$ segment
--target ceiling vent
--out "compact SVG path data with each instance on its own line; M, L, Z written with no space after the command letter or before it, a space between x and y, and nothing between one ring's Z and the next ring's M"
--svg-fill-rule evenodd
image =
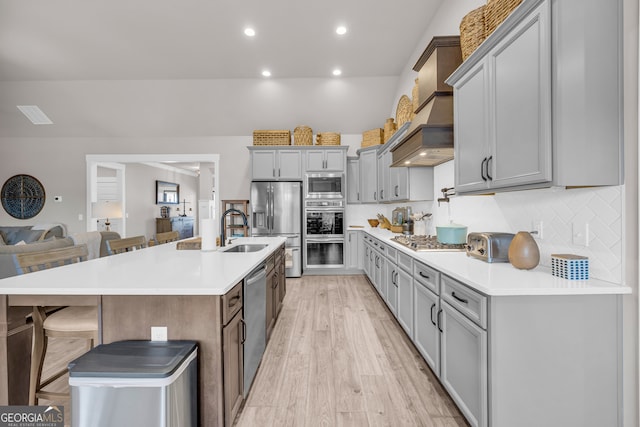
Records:
M405 137L392 149L393 157L392 166L402 167L423 166L434 166L452 159L454 155L453 122L453 88L444 82L448 77L462 62L459 36L441 36L433 38L413 68L418 74L418 97L420 104L415 111L415 115Z
M34 105L20 105L16 107L34 124L39 125L50 124L54 124L49 118L38 106Z

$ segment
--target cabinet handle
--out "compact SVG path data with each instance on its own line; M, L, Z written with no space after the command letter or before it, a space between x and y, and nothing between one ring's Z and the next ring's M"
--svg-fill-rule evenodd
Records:
M422 277L426 279L430 279L430 276L426 275L424 275L422 271L418 271L420 272L418 274Z
M377 268L381 267L379 265L379 258L377 255L375 258L375 264L376 268Z
M236 305L236 303L240 300L240 296L238 295L235 296L229 299L228 306L230 308Z
M493 179L491 175L489 173L489 169L490 171L489 165L492 160L492 156L491 156L487 159L486 168L486 175L488 179L488 180L492 181Z
M465 303L463 304L468 304L468 300L457 296L454 290L454 292L451 293L452 297L460 302Z
M399 187L397 184L395 187L395 196L398 197L399 195L399 190L398 192Z
M276 171L274 167L273 170L272 176L275 177L276 177Z
M348 241L351 242L351 234L349 234L348 237Z
M281 175L281 170L279 167L278 172L278 177L282 176Z
M241 317L240 321L242 324L242 337L241 342L242 346L245 342L246 340L246 322Z
M394 269L391 274L391 278L392 284L396 285L395 281L395 277L396 273Z
M443 311L441 308L438 312L437 317L437 326L438 330L442 333L444 332L441 327L441 315Z
M359 201L360 200L359 193L358 191L357 193L357 201Z
M384 200L384 189L383 189L381 190L380 191L380 200Z
M485 157L482 162L481 165L481 176L484 182L485 181L486 183L487 179L485 175L485 165L487 162L487 158Z
M436 326L437 326L436 322L435 322L433 317L434 315L434 310L437 304L433 303L430 309L430 319L433 325Z
M398 272L394 272L395 274L395 281L394 279L393 284L396 286L394 287L398 287L397 278L398 280Z
M377 191L375 191L373 195L374 196L374 200L377 200Z

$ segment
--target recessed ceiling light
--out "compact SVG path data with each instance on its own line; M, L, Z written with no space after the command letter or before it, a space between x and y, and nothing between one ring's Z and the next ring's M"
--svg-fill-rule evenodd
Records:
M427 152L422 152L421 151L420 156L426 156L427 154Z
M338 35L342 35L346 34L347 30L348 29L344 26L339 26L336 28L336 32Z
M332 74L335 76L339 76L343 73L342 72L341 70L336 68L336 70L335 68L332 72Z
M54 124L39 107L35 105L18 105L17 107L32 123L37 125L48 124Z
M408 159L407 161L404 162L404 164L408 164L407 165L411 163Z
M246 36L251 37L255 36L256 34L255 30L253 28L247 27L249 28L245 28L244 33Z
M271 76L271 72L268 70L263 70L262 72L262 76L265 77L269 77Z

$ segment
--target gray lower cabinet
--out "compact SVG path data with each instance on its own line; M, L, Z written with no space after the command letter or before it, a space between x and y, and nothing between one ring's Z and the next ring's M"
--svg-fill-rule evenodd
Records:
M415 281L414 314L414 343L418 350L432 370L438 377L440 373L440 332L437 325L437 317L440 310L440 297L419 281Z
M389 259L385 258L384 260L386 273L386 288L385 299L388 306L390 310L397 319L398 311L398 284L397 280L398 274L398 269L396 265Z
M360 255L362 246L360 237L361 233L358 231L347 231L347 239L346 243L347 247L345 264L347 269L362 269L362 258Z
M443 384L461 411L472 426L488 426L487 401L487 332L478 326L445 301L441 301L441 326L442 330L441 341L441 365L440 378Z
M421 261L363 232L364 251L362 256L364 269L373 285L471 426L513 427L579 427L622 426L619 398L622 392L620 323L621 319L621 296L615 295L487 296L425 264Z
M409 338L414 339L413 325L414 321L413 317L414 307L413 303L414 297L414 284L412 276L401 268L396 267L396 271L395 282L397 290L397 320L405 331Z

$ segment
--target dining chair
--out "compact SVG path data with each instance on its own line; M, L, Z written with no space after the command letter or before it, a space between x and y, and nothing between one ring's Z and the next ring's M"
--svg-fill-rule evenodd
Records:
M51 313L43 306L34 306L32 311L33 329L32 349L30 369L29 394L29 405L37 405L39 399L53 400L58 399L69 399L69 394L65 393L44 391L44 388L62 376L67 372L66 366L46 379L42 381L42 372L49 338L80 339L86 340L87 344L86 351L90 350L98 340L98 311L96 306L76 306L64 307ZM85 244L39 252L14 254L17 268L20 274L26 274L87 260L89 250Z
M123 253L148 247L147 246L146 238L143 236L136 236L127 238L115 239L107 241L107 246L108 254L111 255Z
M179 240L179 232L177 231L168 231L170 232L157 233L155 239L157 244L162 244Z

